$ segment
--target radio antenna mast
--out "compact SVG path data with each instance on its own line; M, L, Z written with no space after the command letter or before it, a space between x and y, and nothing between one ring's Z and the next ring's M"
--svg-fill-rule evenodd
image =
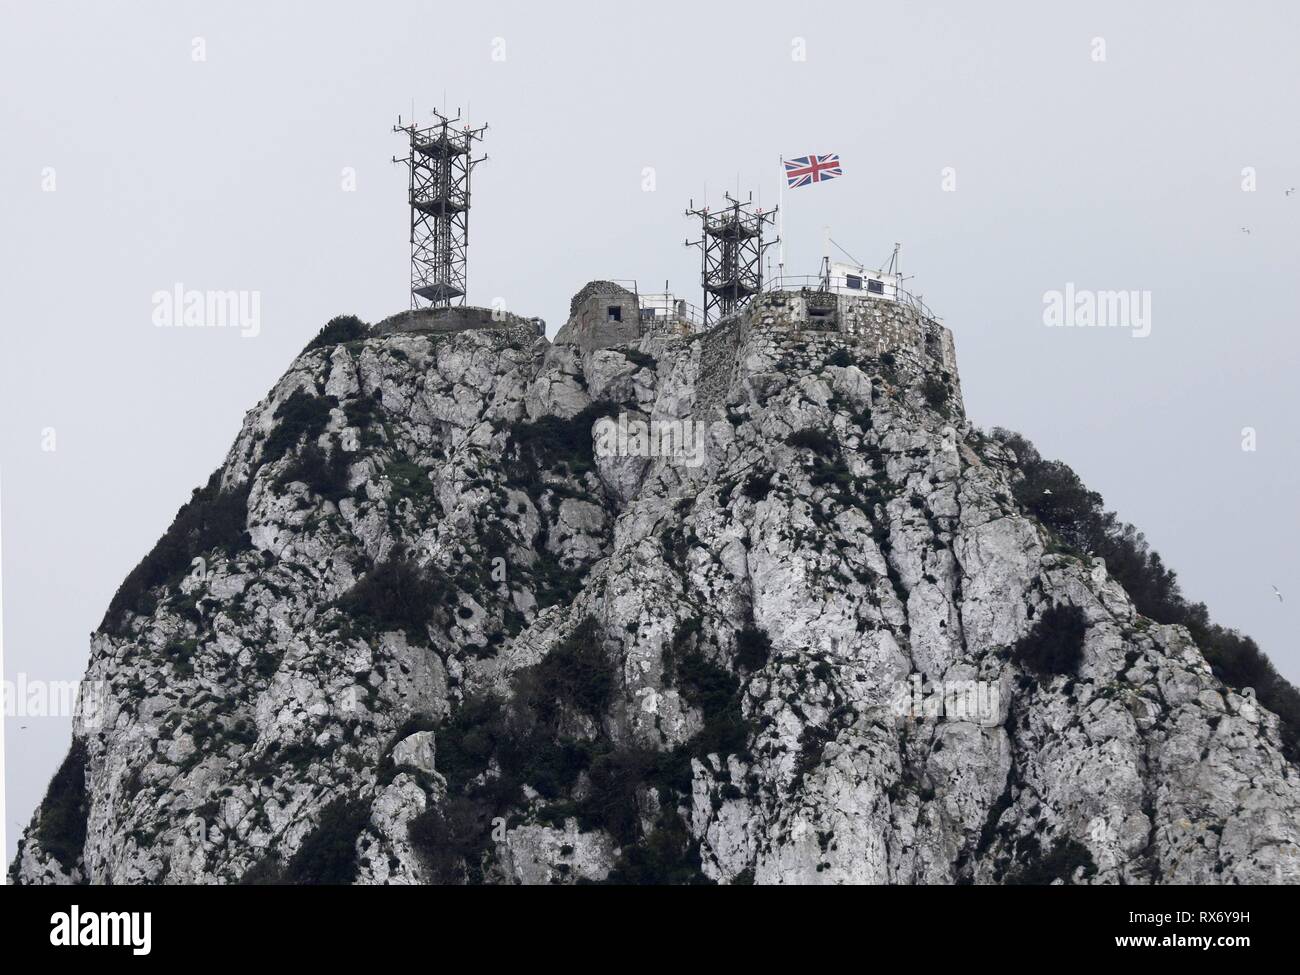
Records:
M480 141L487 127L455 126L461 119L459 108L454 118L434 109L434 122L422 127L413 119L403 126L400 119L392 131L405 133L409 140L408 155L392 159L408 166L408 202L410 209L411 284L411 311L422 307L421 301L434 308L464 304L467 290L467 254L471 172L488 157L473 158L474 143Z
M701 219L702 234L698 241L686 240L686 246L698 246L701 250L704 323L707 327L746 305L754 295L762 290L763 275L762 260L764 252L780 238L764 241L764 229L774 223L778 210L765 211L753 204L752 192L744 203L724 192L725 205L715 213L706 206L694 208L692 199L685 215Z

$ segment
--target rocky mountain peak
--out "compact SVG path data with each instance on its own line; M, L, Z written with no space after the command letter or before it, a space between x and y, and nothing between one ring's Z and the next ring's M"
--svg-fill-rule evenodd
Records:
M118 592L92 642L88 679L105 689L77 718L73 747L26 833L10 874L21 883L299 882L1148 883L1295 881L1300 875L1299 791L1286 728L1259 693L1227 682L1221 660L1184 626L1145 616L1093 545L1087 551L1025 490L1032 450L1017 437L982 434L965 420L951 332L908 304L867 298L830 301L816 291L771 292L706 333L672 317L647 321L624 288L584 288L554 345L538 334L537 319L483 315L330 322L247 417L228 455Z

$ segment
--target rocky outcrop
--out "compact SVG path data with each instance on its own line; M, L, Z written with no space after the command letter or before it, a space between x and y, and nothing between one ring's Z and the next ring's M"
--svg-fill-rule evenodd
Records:
M10 874L22 883L124 883L352 880L359 882L1088 883L1258 883L1300 879L1300 779L1280 748L1277 717L1217 680L1185 630L1143 619L1101 561L1068 553L1013 500L1018 458L965 422L948 337L939 356L844 336L766 328L759 322L731 328L736 344L723 356L708 341L647 337L633 345L586 350L500 330L385 334L305 352L250 414L224 463L120 592L92 643L88 679L106 682L106 699L74 729L84 753L85 839L51 854L43 841L73 801L54 788L28 831ZM706 448L697 467L648 450L594 451L596 421L623 414L653 433L698 420ZM340 836L351 855L321 864Z

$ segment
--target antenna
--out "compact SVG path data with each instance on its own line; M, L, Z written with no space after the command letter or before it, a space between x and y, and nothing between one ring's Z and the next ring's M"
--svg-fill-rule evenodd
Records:
M691 201L685 215L701 219L702 234L698 241L686 240L686 246L700 246L702 260L701 281L703 289L704 325L709 326L746 305L754 295L761 291L763 278L762 259L766 249L778 240L763 241L764 228L773 223L777 210L765 212L753 205L751 192L749 200L742 202L724 191L725 204L716 212L710 212L707 206L697 209Z
M830 290L830 249L831 241L829 225L824 225L823 230L823 253L820 270L820 289L826 291Z
M892 254L888 263L887 273L896 275L901 277L900 253L901 247L901 243L895 242Z
M865 267L858 259L832 238L828 238L830 244L834 245L839 251L849 258L852 263L860 269Z
M460 117L459 109L454 118L433 110L434 122L422 128L414 120L403 126L400 118L393 131L407 133L410 142L407 157L393 157L393 163L405 163L408 168L408 201L410 208L411 282L411 311L419 309L421 300L436 308L465 303L467 280L468 214L470 206L470 176L475 166L489 157L472 158L473 144L481 139L488 126L454 128Z

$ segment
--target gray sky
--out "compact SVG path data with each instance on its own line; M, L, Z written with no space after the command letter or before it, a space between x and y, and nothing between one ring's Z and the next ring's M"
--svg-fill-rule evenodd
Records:
M1293 620L1299 601L1296 274L1300 235L1300 149L1294 102L1300 87L1300 9L1293 4L1083 3L1071 14L1040 4L567 4L563 16L549 3L4 3L0 8L0 248L6 281L1 365L5 678L73 680L84 670L88 638L117 586L224 455L244 416L324 321L347 311L372 321L405 307L408 269L401 140L389 131L397 114L459 104L490 125L474 186L469 299L562 323L569 296L592 277L635 278L699 301L697 253L684 249L686 203L739 186L775 203L781 155L840 152L844 178L784 194L787 272L815 273L823 228L863 262L878 263L902 240L904 271L954 331L970 418L1023 431L1048 456L1066 460L1156 547L1218 621L1254 635L1286 676L1300 682ZM7 723L8 853L69 742L66 718L13 718ZM154 328L151 296L176 287L260 291L261 332ZM1042 296L1070 283L1081 289L1150 291L1151 331L1045 328ZM1241 450L1243 426L1257 430L1257 451ZM1243 168L1255 167L1256 191L1242 191ZM343 168L355 169L356 191L343 191ZM944 167L956 169L956 191L943 189ZM654 167L655 190L643 190L643 168Z

